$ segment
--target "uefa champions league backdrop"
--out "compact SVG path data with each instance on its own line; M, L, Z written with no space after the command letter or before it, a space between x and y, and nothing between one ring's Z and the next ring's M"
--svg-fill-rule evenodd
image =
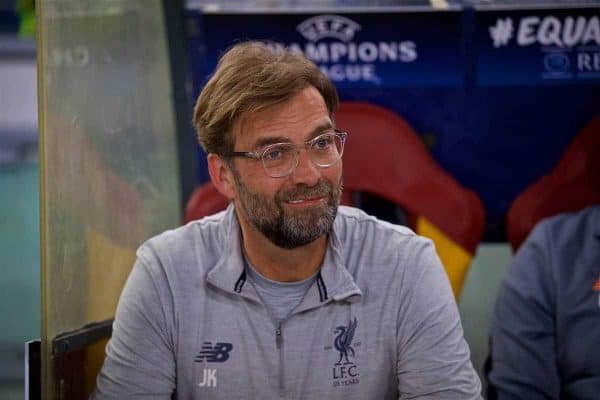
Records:
M461 183L478 194L486 208L486 240L504 240L504 222L507 210L515 197L553 167L573 138L593 116L599 115L600 97L600 21L598 9L589 7L571 9L491 10L457 9L444 11L380 12L261 13L239 14L188 10L189 51L195 98L214 69L220 54L234 43L249 39L271 40L273 47L288 46L310 57L336 83L342 100L361 100L388 108L404 118L422 137L436 160ZM204 156L200 153L198 183L208 180Z

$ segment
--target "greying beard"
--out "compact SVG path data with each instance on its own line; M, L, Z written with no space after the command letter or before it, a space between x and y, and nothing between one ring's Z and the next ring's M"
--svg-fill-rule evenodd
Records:
M342 190L341 178L337 188L321 179L314 187L299 185L291 189L283 190L277 193L274 201L270 201L260 194L252 192L243 184L237 171L233 169L234 180L240 198L238 202L249 223L276 246L287 249L292 249L309 244L323 235L330 233L335 219ZM286 213L281 204L291 199L302 197L318 197L323 195L327 200L325 208L317 207L294 213Z
M310 218L296 217L288 215L281 211L279 217L275 226L267 224L260 226L256 226L271 242L280 247L288 249L296 248L310 243L322 236L330 233L337 213L337 201L332 205L328 198L328 202L325 210L307 210L305 214L312 214ZM319 211L319 215L312 211Z

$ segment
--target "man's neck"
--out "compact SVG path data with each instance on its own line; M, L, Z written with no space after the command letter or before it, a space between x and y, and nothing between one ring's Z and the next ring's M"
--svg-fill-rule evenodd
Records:
M326 252L328 237L325 235L306 245L292 249L286 249L275 245L262 234L253 227L240 221L240 225L242 236L242 240L246 256L251 264L260 274L269 279L280 282L290 282L299 281L307 278L314 274L320 267L322 263Z

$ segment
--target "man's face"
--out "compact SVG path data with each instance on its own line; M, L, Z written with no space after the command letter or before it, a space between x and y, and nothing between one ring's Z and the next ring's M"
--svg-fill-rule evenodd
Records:
M234 200L238 217L266 237L277 246L290 249L305 245L330 232L336 215L342 188L341 184L342 160L329 168L321 168L313 164L304 148L303 143L327 131L331 131L333 126L323 99L319 92L313 87L308 87L287 102L264 110L247 117L234 125L235 151L257 151L269 144L287 142L301 146L298 165L290 175L282 178L271 178L265 171L260 161L242 158L235 159L232 170L236 195Z

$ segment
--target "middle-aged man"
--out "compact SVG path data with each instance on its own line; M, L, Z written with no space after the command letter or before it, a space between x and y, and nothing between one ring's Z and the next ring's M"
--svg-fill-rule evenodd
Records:
M140 247L135 265L123 291L117 311L112 338L107 348L107 357L98 380L95 398L212 399L480 399L480 384L472 366L449 282L431 242L402 227L380 221L356 209L338 206L342 185L342 154L347 134L336 129L333 114L339 98L331 81L310 61L288 50L272 51L264 43L249 42L236 45L221 58L215 73L201 92L193 115L201 143L208 154L208 166L213 185L232 202L227 210L155 237Z

